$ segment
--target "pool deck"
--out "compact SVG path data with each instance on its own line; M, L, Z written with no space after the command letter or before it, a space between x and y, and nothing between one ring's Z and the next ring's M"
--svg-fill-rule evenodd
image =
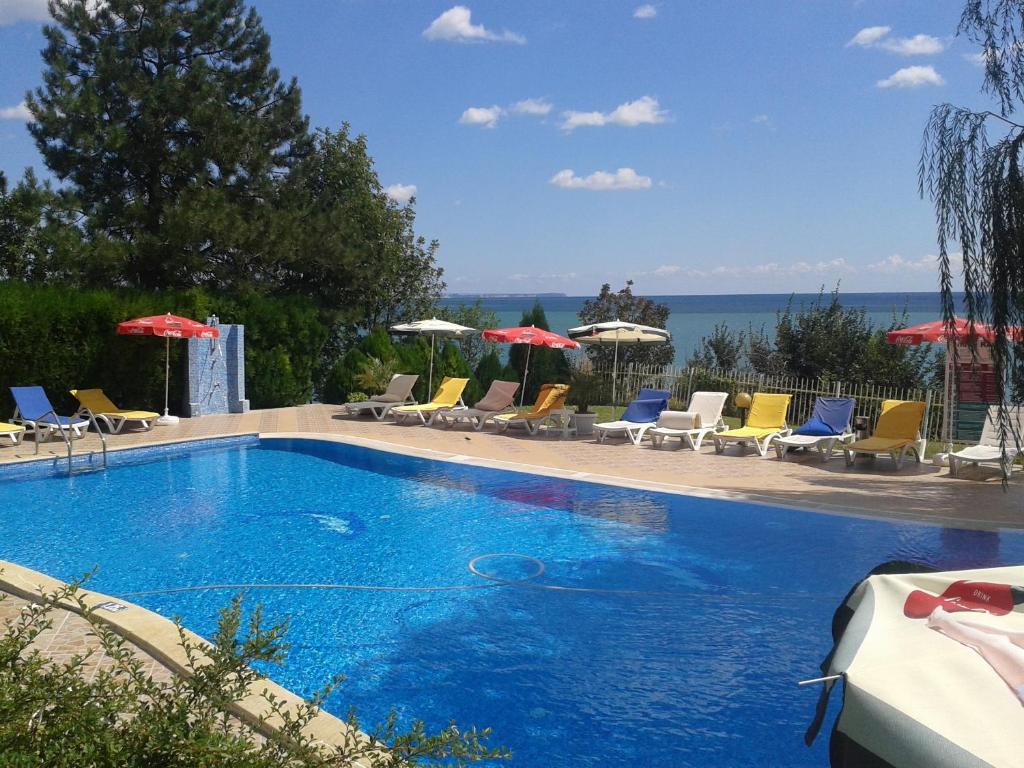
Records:
M829 512L917 520L969 528L990 529L1000 527L1024 528L1023 472L1016 475L1005 490L997 469L965 466L957 479L949 477L947 469L908 460L899 472L887 458L861 459L849 469L840 455L825 463L816 455L791 455L784 461L731 447L724 455L716 455L710 441L698 452L674 448L655 450L646 442L639 447L615 439L599 445L594 438L527 437L521 430L497 435L492 428L478 433L463 425L452 428L397 425L393 422L342 416L340 407L320 404L181 420L178 425L108 437L108 449L113 450L170 442L257 433L318 436L446 460L505 467L509 469L674 492L720 495ZM0 463L35 459L34 446L30 438L17 447L0 446ZM75 455L100 450L99 437L90 434L74 443ZM58 440L40 445L41 457L66 456L66 446Z

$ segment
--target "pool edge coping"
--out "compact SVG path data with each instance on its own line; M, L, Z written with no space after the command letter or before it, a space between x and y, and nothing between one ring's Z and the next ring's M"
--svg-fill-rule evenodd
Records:
M78 595L89 608L94 609L92 616L101 621L117 634L137 647L176 675L189 676L188 660L181 643L178 626L171 620L141 606L118 597L113 597L80 587ZM229 712L262 736L278 734L280 718L272 714L265 698L271 695L292 715L306 702L297 694L265 677L255 683L249 695L228 707ZM35 603L46 602L46 597L67 586L66 582L10 561L0 559L0 589L19 598ZM351 726L321 708L302 731L317 743L329 747L351 746ZM80 607L73 601L64 600L54 604L58 607L81 616ZM205 647L211 647L209 641L186 628L181 628L187 637ZM100 607L102 603L114 603L125 606L124 610L108 611Z
M909 522L944 527L953 527L987 531L1010 530L1024 530L1024 523L1015 526L1009 521L983 520L966 521L951 515L926 515L913 512L881 511L863 507L838 505L823 503L819 506L801 505L772 495L660 482L591 472L568 470L547 465L503 460L406 445L359 436L296 431L292 432L257 433L260 441L299 439L345 444L402 455L455 464L502 470L543 477L551 477L629 489L715 500L736 501L808 513L858 518L868 520L883 520Z

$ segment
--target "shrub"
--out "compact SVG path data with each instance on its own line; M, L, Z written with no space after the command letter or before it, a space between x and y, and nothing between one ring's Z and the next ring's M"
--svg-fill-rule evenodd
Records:
M364 402L369 400L369 396L364 392L358 391L354 391L349 393L348 398L348 402Z
M240 323L246 326L246 393L255 408L276 407L308 402L312 392L312 372L327 335L315 306L301 298L272 299L258 296L236 297L215 296L196 290L173 293L148 293L120 290L83 290L57 286L0 282L0 407L10 413L9 386L37 384L45 388L59 411L75 407L68 389L102 387L114 401L130 407L163 410L165 344L158 338L117 336L116 323L132 318L169 312L201 320L215 313L223 323ZM172 410L180 411L184 381L181 375L187 344L174 340L170 345L172 374L170 397Z
M373 768L404 768L408 766L463 766L476 761L508 758L508 751L484 746L490 729L460 731L454 723L433 735L417 721L408 732L399 731L394 713L365 739L352 731L340 746L325 747L302 732L341 679L340 675L295 712L265 692L261 697L283 724L277 733L260 740L227 713L246 697L262 677L252 668L255 663L282 665L287 658L286 623L265 626L259 606L243 624L241 598L236 598L223 612L211 646L195 639L179 627L180 642L186 654L188 674L165 681L154 680L144 661L83 602L77 586L70 585L46 596L43 603L30 605L8 623L0 641L0 763L6 766L69 766L92 765L116 768L147 765L218 768L341 768L358 764ZM58 601L73 605L85 617L105 659L102 667L90 675L82 674L91 653L56 662L45 658L32 643L53 624L52 605ZM359 728L354 713L347 718L352 729Z

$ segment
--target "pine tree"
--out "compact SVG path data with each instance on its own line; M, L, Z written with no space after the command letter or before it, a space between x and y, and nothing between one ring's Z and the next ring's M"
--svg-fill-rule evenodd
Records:
M285 85L270 63L269 38L258 15L239 0L63 0L51 3L54 22L45 27L43 86L26 97L35 121L28 126L49 168L71 187L95 231L130 243L123 270L126 283L151 289L261 279L251 246L272 234L272 224L264 221L275 176L284 171L307 146L307 122L301 113L300 92L294 80Z

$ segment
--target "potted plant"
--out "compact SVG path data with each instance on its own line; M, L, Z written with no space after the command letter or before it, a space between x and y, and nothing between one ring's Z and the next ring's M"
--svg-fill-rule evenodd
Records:
M596 413L590 412L589 407L601 395L602 383L600 376L594 371L591 362L585 358L574 366L571 374L569 400L576 408L571 424L576 430L576 434L580 436L589 436L593 434L593 427L597 417Z

